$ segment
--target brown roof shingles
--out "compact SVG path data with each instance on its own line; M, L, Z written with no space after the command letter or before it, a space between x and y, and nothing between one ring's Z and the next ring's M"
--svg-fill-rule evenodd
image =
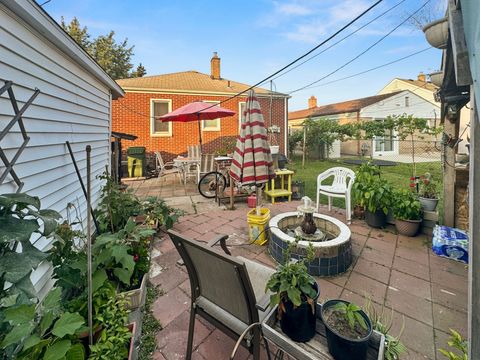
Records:
M359 111L363 108L376 103L380 101L393 96L401 92L400 90L396 92L357 99L316 107L311 109L307 109L291 112L289 114L289 120L302 119L302 118L322 116L338 114L355 112Z
M226 79L212 79L209 75L195 71L186 71L182 72L135 78L120 79L116 81L124 90L135 89L140 89L181 91L188 92L201 92L226 93L235 94L245 90L250 87L249 85ZM257 94L270 95L270 91L262 88L255 87L254 89ZM276 92L272 92L274 96L288 97L288 95Z
M423 88L429 90L433 92L437 91L439 87L430 82L422 81L418 80L406 79L398 79L405 82L407 82L418 87L419 88Z

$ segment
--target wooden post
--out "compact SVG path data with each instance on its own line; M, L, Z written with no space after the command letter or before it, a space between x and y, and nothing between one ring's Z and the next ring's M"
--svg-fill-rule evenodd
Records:
M480 194L480 129L479 118L474 98L473 86L471 86L471 102L474 106L471 112L470 132L470 160L469 183L469 244L468 301L468 323L469 345L469 359L480 359L480 208L478 205L478 201Z
M454 204L455 198L454 194L455 178L455 148L451 148L449 145L444 145L445 149L444 156L444 179L443 183L444 205L444 224L447 226L454 227L454 211L455 207ZM444 125L444 132L448 135L457 136L459 135L454 133L457 127L455 123L446 118Z
M307 129L304 123L303 125L303 131L304 129L303 137L303 141L302 158L302 169L305 169L305 162L306 144L306 133Z

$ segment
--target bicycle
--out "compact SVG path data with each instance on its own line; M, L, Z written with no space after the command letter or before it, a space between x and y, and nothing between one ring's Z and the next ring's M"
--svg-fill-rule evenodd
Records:
M203 175L200 179L198 186L199 193L206 198L215 198L219 194L223 194L224 190L230 186L230 177L228 174L229 168L225 167L219 171L214 170ZM255 186L243 186L234 180L234 184L240 192L244 192L249 195L255 192Z

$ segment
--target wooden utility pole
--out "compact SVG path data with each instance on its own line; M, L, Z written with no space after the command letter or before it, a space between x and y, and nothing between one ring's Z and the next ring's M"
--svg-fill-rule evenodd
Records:
M451 147L447 145L443 145L445 150L444 153L443 165L444 169L443 192L444 206L444 224L447 226L454 227L455 205L455 192L453 191L455 184L455 147ZM457 129L455 122L451 122L447 117L444 123L444 133L456 138L457 134L455 133L456 127Z

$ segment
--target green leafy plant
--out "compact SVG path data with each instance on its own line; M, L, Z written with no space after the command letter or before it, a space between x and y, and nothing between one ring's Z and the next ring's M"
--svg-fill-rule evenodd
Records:
M429 173L425 173L424 175L420 176L419 183L419 190L418 194L420 197L432 199L436 199L438 198L438 194L437 183L433 181L432 175Z
M342 314L349 326L352 330L355 328L355 324L359 324L363 329L368 330L368 326L367 323L361 314L361 308L355 304L351 303L338 302L331 308L338 313Z
M366 193L370 191L370 184L379 179L380 175L380 171L379 167L374 165L370 161L359 166L355 173L355 180L352 186L352 197L355 204L362 206L366 205L367 198L365 196Z
M393 212L396 219L403 220L420 220L422 217L422 212L421 205L416 194L406 189L401 189L403 190L396 191L394 196L395 200L393 204Z
M145 304L145 308L143 317L142 322L142 332L140 340L139 353L139 360L148 360L152 359L153 353L155 352L157 344L156 343L156 333L162 329L160 322L154 317L151 308L154 301L161 295L161 291L155 286L149 283L147 287L147 292Z
M6 194L0 195L0 299L8 297L15 297L18 301L23 302L36 297L36 292L30 279L31 272L43 261L48 257L47 253L41 251L31 244L31 239L37 239L42 236L51 237L57 225L57 220L61 217L59 213L53 210L41 209L40 198L21 193L19 194ZM10 282L11 286L5 286L5 282Z
M60 305L62 289L57 287L51 290L42 302L37 306L33 304L25 304L8 307L5 311L5 321L9 323L10 328L0 345L9 358L21 360L35 360L46 359L53 360L65 358L70 359L85 359L85 351L76 334L83 330L85 321L79 313L62 312Z
M123 360L128 358L128 346L132 335L127 326L128 319L127 300L120 296L112 296L111 289L106 288L105 297L99 296L96 300L96 319L103 326L99 338L95 344L90 346L90 360Z
M156 223L160 226L164 225L168 229L172 228L174 224L183 213L183 211L169 207L165 202L165 201L156 197L149 197L141 203L142 207L142 213L146 214L145 223L148 225L152 225Z
M391 185L385 180L381 178L375 178L367 184L365 186L363 190L363 202L365 207L369 212L374 213L378 210L382 210L386 214L387 214L392 204L393 197L392 199L393 190Z
M450 360L468 360L468 342L462 339L461 335L456 331L450 328L451 336L448 342L448 346L452 348L457 350L460 354L460 355L448 350L442 349L439 350L444 356Z
M301 305L302 301L306 301L313 307L315 305L313 300L317 294L314 287L315 281L308 273L305 262L311 262L315 256L312 244L310 243L306 250L306 257L297 261L291 261L291 251L296 248L298 243L298 238L296 241L289 244L288 248L284 252L284 264L279 266L276 272L270 278L266 286L266 293L269 289L273 293L270 297L270 301L271 307L279 303L279 317L285 311L283 301L291 301L295 307Z
M385 349L384 356L385 360L398 360L401 354L406 352L407 350L406 346L400 341L400 337L401 337L405 328L405 322L403 316L402 317L403 322L399 334L395 337L390 334L391 329L393 325L393 309L391 309L391 314L389 315L385 313L385 308L383 304L380 313L376 310L370 298L368 296L363 309L370 319L374 330L375 330L381 333L385 336Z

